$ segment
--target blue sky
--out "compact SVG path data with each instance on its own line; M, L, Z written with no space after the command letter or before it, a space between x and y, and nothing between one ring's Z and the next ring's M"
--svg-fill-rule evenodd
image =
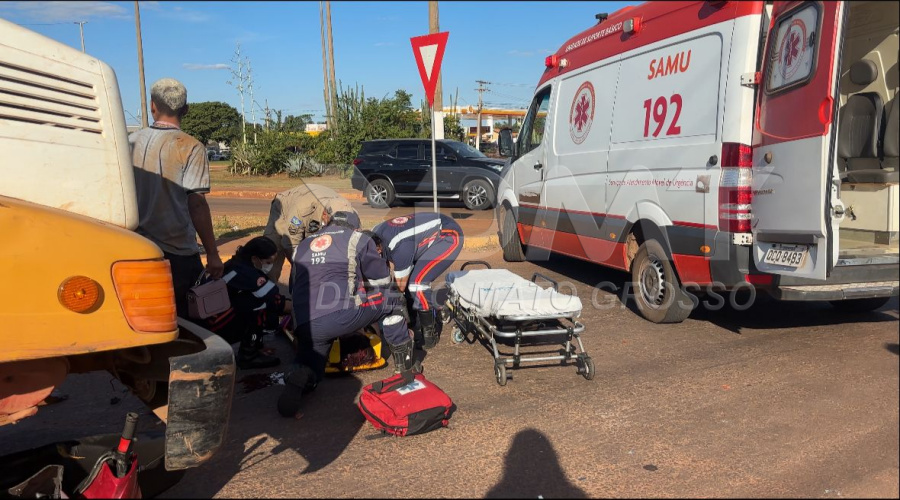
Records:
M323 120L323 84L318 2L147 2L140 2L146 81L148 88L157 78L174 77L186 83L190 102L224 101L239 109L239 93L228 83L236 43L240 41L243 54L251 59L254 81L254 100L258 103L256 120L261 123L266 98L270 108L283 110L285 114L313 114L316 119ZM565 40L596 23L594 14L613 11L636 2L486 2L440 1L440 28L450 34L442 68L445 106L458 87L460 106L477 105L476 79L492 82L483 98L492 107L526 107L543 68L544 56L556 51ZM372 2L332 1L332 19L336 77L346 86L360 84L368 96L382 97L402 88L412 93L415 105L425 97L408 38L428 33L428 1ZM80 49L79 28L75 21L89 21L84 26L86 52L110 64L117 73L128 123L137 123L140 101L133 2L27 2L1 1L0 17ZM247 102L247 120L251 119Z

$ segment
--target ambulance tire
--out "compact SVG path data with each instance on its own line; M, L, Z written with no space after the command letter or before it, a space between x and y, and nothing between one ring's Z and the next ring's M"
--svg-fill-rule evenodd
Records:
M504 260L508 262L521 262L525 260L525 251L519 237L516 221L513 213L505 204L499 211L501 224L500 239Z
M391 184L386 179L373 179L366 190L366 198L371 207L378 208L389 208L394 201L395 196L395 192Z
M645 319L655 323L679 323L685 320L691 313L693 304L689 297L682 289L669 257L661 245L655 239L649 239L640 246L632 264L632 284L634 298L640 313Z
M891 297L878 297L874 298L856 299L836 301L831 301L830 304L837 310L846 313L862 313L876 310L888 303Z
M470 210L476 211L488 209L493 206L494 200L494 192L493 188L489 182L483 179L474 179L469 181L463 186L461 196L466 207Z

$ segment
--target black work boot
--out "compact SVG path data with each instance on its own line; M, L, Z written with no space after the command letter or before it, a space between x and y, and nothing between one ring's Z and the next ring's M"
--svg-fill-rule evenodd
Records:
M243 369L251 369L268 368L276 366L280 363L280 359L274 356L265 355L260 352L261 342L261 335L254 333L249 338L245 338L241 343L236 361L238 368Z
M282 417L289 418L295 418L300 408L300 404L303 395L314 390L316 386L315 379L315 375L311 369L306 365L302 365L284 379L284 383L285 387L277 402L277 408Z
M395 367L395 373L401 373L408 372L412 374L417 373L421 373L421 365L416 362L414 351L414 341L411 339L399 345L391 345L391 352Z
M426 311L417 311L417 324L422 336L422 345L425 350L428 350L434 347L438 344L440 337L440 332L437 327L433 310L428 310Z

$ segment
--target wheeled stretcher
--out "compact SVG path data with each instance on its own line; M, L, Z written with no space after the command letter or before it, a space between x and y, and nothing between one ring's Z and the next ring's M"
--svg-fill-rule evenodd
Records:
M505 269L491 269L488 263L481 261L465 262L459 271L450 272L447 277L449 290L442 314L445 323L453 322L452 341L456 343L481 341L493 353L496 381L503 387L511 376L507 370L519 368L522 363L559 361L562 366L574 360L580 374L590 381L595 373L593 362L584 349L580 336L585 326L577 320L581 313L582 305L579 297L558 293L558 282L537 273L529 281ZM526 357L520 350L524 340L529 345L545 346L562 344L562 348L551 351L531 352ZM502 355L498 347L498 339L514 339L514 354ZM553 288L542 288L534 282L539 277L551 283ZM488 268L466 271L467 267L476 263Z

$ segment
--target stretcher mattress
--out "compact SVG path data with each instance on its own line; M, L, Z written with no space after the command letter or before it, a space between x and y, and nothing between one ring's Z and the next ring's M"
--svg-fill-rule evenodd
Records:
M480 269L468 271L456 271L448 274L447 279L451 294L457 297L461 306L483 317L494 317L500 319L527 318L571 318L579 316L582 308L580 297L559 293L551 287L544 288L505 269Z

